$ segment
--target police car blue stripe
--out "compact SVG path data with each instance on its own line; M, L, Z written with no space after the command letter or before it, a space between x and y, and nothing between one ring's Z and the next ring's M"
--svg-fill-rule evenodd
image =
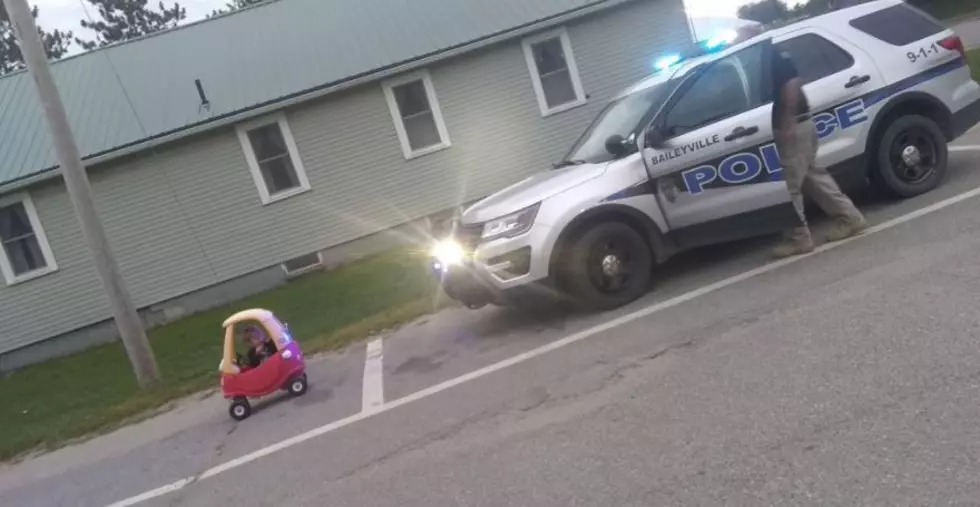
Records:
M914 87L957 70L967 65L965 58L956 58L958 59L931 68L923 72L897 82L865 95L864 98L865 107L869 108L895 95Z

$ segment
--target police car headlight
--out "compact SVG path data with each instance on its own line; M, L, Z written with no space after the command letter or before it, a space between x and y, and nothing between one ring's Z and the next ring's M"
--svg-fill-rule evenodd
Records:
M488 241L501 238L518 236L527 232L532 227L541 203L538 203L515 213L487 222L484 226L481 240Z
M462 246L456 241L451 239L447 239L437 242L432 248L430 252L431 256L440 264L440 267L446 267L461 264L465 256L465 251Z

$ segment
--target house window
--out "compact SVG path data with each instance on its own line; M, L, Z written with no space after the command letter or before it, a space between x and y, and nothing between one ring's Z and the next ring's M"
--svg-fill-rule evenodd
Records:
M298 276L310 272L323 266L323 258L319 251L314 253L305 255L288 260L282 263L282 268L288 276Z
M26 194L7 198L0 198L0 243L2 250L0 257L0 269L8 285L22 282L58 270L51 250L30 197Z
M244 150L247 162L263 203L269 204L310 190L310 184L299 156L297 148L284 114L280 114L239 126L238 135Z
M447 148L451 144L429 73L424 71L385 82L383 88L402 148L405 158L410 159Z
M543 116L554 114L585 104L586 98L575 61L569 37L564 28L535 36L524 40L523 46L528 67L531 75L533 87Z

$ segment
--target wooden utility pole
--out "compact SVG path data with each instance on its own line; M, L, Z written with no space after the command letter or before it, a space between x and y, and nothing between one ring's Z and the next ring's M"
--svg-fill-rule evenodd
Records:
M86 242L92 255L99 275L104 286L110 307L140 387L147 388L159 381L159 371L137 311L130 297L112 253L104 230L97 214L91 194L91 187L60 96L52 76L46 53L27 0L3 0L5 6L30 75L33 79L40 103L43 108L54 148L58 158L65 183Z

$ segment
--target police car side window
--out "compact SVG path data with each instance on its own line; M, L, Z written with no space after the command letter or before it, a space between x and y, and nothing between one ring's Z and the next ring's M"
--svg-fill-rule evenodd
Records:
M774 46L777 51L788 53L804 82L810 83L848 69L854 65L854 59L849 53L832 42L818 35L811 33L792 38L781 42Z
M710 124L741 113L762 105L763 89L761 81L762 73L762 46L754 46L728 56L715 62L705 70L674 104L666 116L665 121L667 137L674 137L706 126Z

